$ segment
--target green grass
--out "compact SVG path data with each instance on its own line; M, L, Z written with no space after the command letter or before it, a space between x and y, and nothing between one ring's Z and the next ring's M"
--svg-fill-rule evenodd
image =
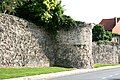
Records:
M96 68L108 66L116 66L120 65L120 64L94 64L94 68Z
M67 71L72 70L71 68L67 68L55 67L48 67L46 68L0 68L0 79L4 79L13 78L26 76L37 75L51 73L59 72L63 71Z

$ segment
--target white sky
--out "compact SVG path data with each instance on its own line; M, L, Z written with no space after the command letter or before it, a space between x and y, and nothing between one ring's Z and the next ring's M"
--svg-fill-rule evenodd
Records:
M102 20L101 19L105 18L109 18L120 17L120 0L62 0L62 4L66 6L64 6L65 12L65 14L71 16L73 19L81 21L84 21L88 23L98 23Z

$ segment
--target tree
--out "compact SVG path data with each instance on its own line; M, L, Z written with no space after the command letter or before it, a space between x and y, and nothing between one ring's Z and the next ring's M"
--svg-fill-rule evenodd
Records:
M18 5L22 5L23 0L1 0L0 3L0 12L10 14L14 14L15 13L15 9Z
M42 27L47 31L54 35L56 35L59 29L64 28L62 29L67 29L74 26L77 23L69 16L67 16L63 14L64 12L63 6L61 6L61 1L59 0L60 1L54 0L3 0L1 4L1 11L8 14L12 14L25 19L34 23L37 25Z
M64 28L64 29L74 25L75 23L75 21L69 16L67 16L63 14L64 12L63 6L61 6L61 1L53 0L33 0L29 1L25 1L23 5L21 7L21 5L16 8L16 12L15 15L16 15L23 18L31 21L37 25L42 26L46 30L51 33L55 35L56 35L58 30L62 28Z
M102 40L111 41L112 39L112 32L105 30L103 26L99 25L95 25L92 31L92 33L93 41L97 41Z
M15 11L16 9L16 14L14 15L16 15L23 18L31 21L35 23L43 26L43 25L47 26L45 25L48 24L51 19L52 19L54 15L54 12L55 12L55 13L59 11L55 11L56 8L59 3L55 0L28 0L30 1L25 1L23 5L21 7L21 5L16 8ZM58 14L59 16L61 15L59 14ZM58 10L60 11L62 10Z
M104 26L99 25L95 25L92 31L92 35L93 41L105 40L104 39L105 31L103 27Z

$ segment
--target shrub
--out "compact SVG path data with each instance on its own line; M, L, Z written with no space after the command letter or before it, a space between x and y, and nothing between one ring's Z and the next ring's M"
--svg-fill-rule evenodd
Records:
M112 32L105 30L103 26L99 25L95 25L92 31L93 36L92 34L93 40L94 41L101 41L99 40L107 41L111 41L112 39Z
M103 27L104 26L98 25L94 26L94 27L92 31L93 36L92 34L93 41L105 40L104 39L105 31Z
M73 20L70 16L67 16L63 14L64 12L63 6L61 6L61 1L59 0L60 1L54 0L11 0L13 1L9 0L3 0L0 5L1 10L0 11L8 14L12 14L25 19L34 23L37 25L42 27L47 31L53 35L56 36L56 35L58 31L58 30L63 29L67 30L71 28L72 27L77 25L77 22ZM9 6L9 10L8 8Z
M108 31L105 31L104 40L111 41L112 39L112 32Z

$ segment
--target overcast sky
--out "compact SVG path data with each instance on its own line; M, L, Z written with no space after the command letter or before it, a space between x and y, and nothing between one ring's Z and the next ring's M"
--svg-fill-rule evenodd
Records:
M62 0L62 4L66 6L64 6L65 11L65 15L66 14L70 16L74 19L76 20L83 21L90 23L98 23L100 22L102 18L107 18L120 17L120 0Z

